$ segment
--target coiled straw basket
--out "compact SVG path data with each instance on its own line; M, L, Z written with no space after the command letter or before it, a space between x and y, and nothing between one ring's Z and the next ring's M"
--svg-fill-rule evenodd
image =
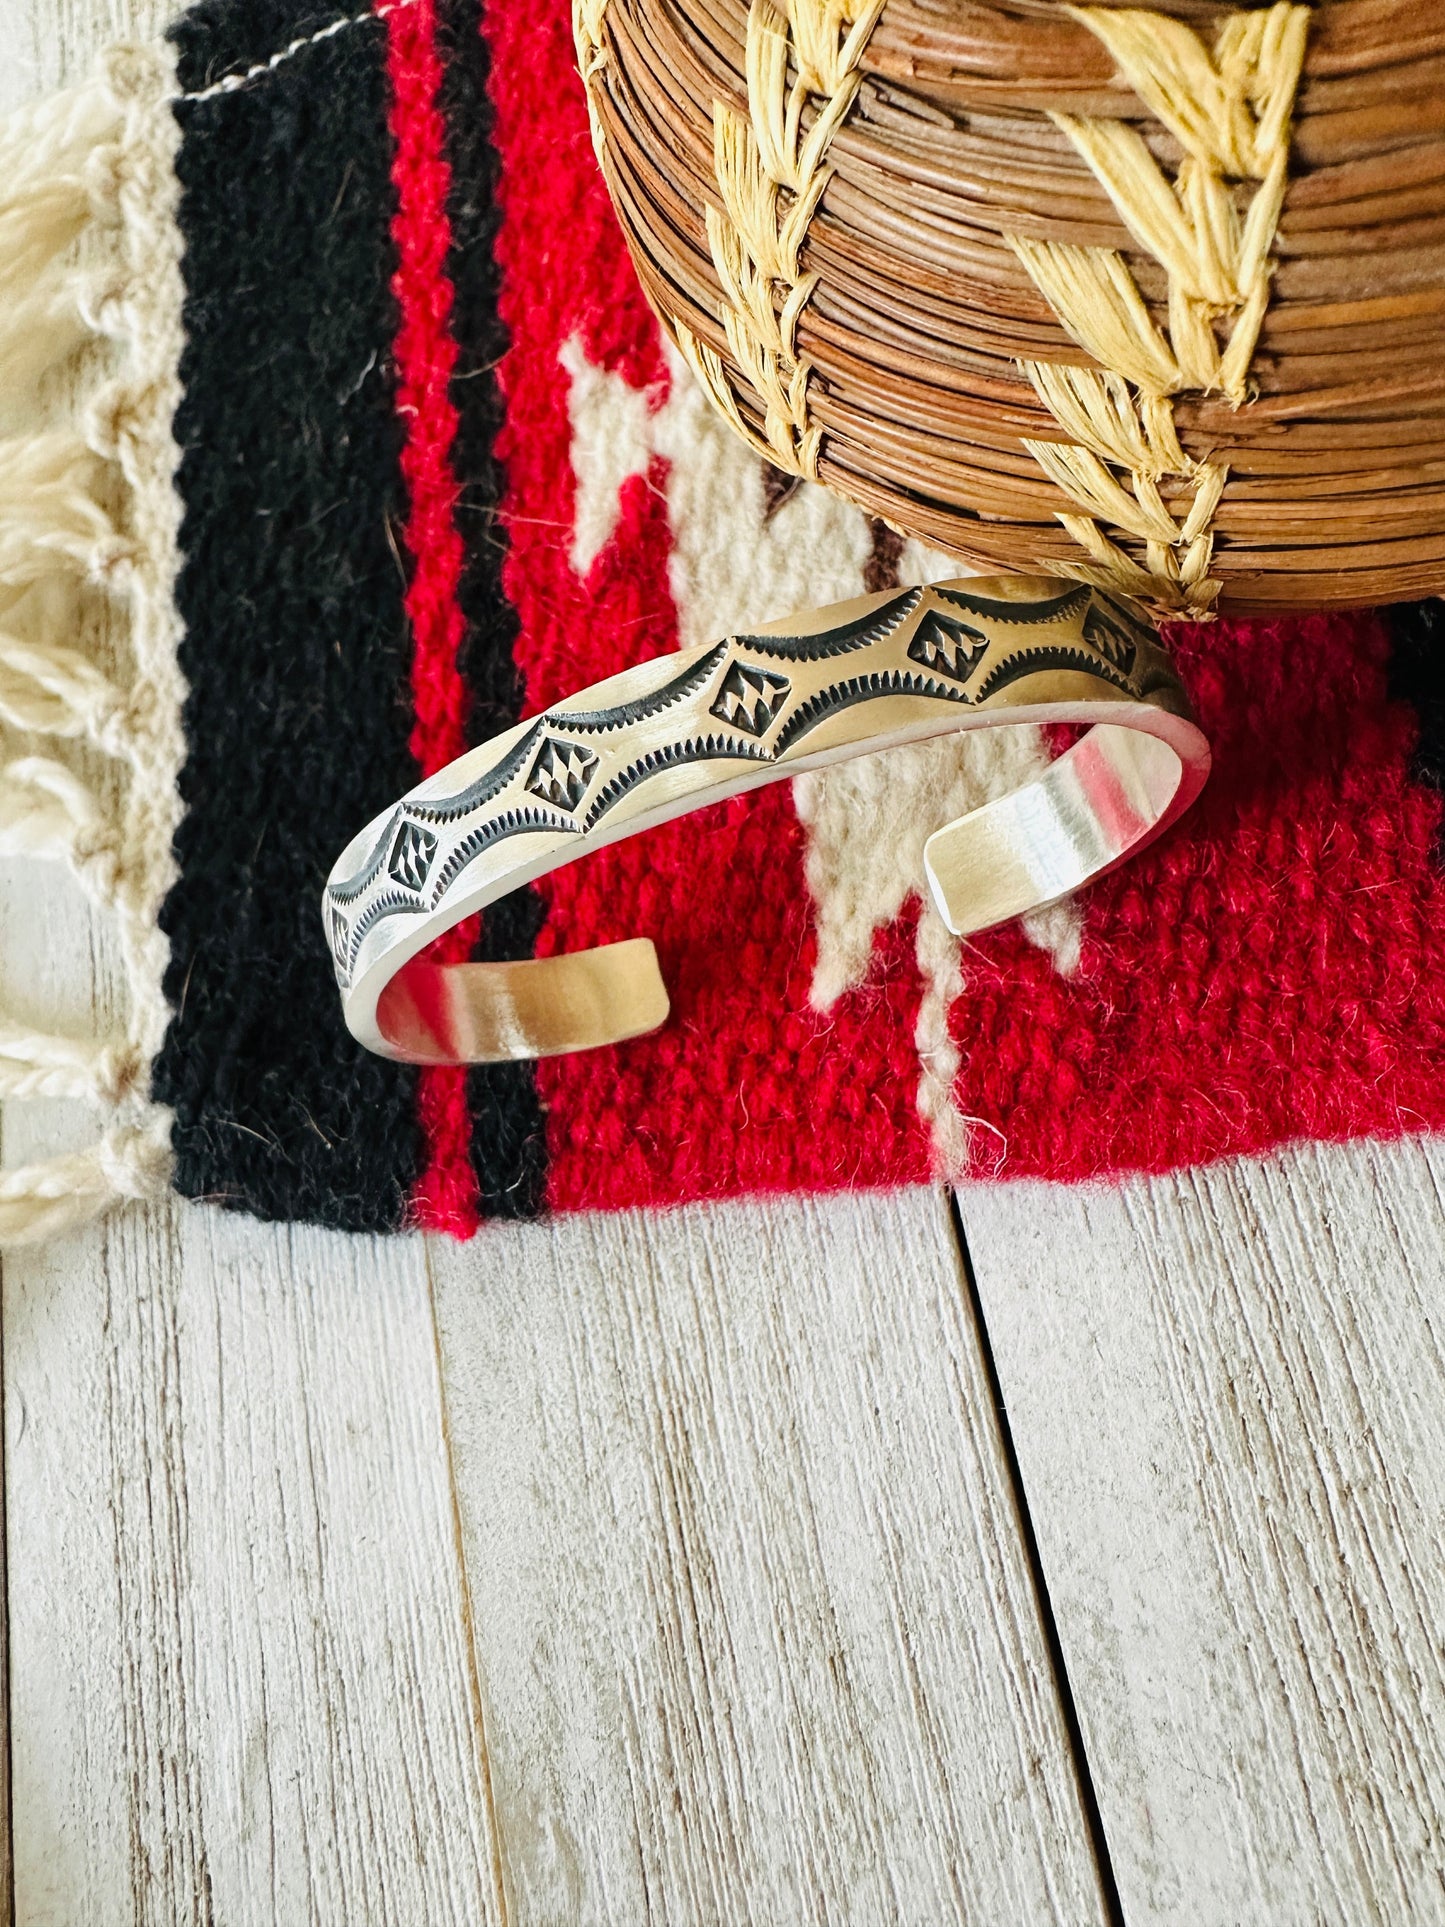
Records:
M987 569L1045 569L1141 595L1163 616L1385 602L1445 590L1445 10L1422 0L1332 0L1241 9L1170 0L1151 10L1010 0L576 0L574 23L599 155L649 297L720 411L778 467L825 482L903 530Z

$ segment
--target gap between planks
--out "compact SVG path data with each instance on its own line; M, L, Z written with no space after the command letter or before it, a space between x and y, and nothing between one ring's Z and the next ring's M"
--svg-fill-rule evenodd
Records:
M485 1231L471 1247L431 1246L442 1363L508 1912L515 1921L810 1922L1101 1922L1108 1919L945 1202L937 1192L725 1205Z
M1041 1632L1053 1671L1063 1722L1078 1779L1082 1809L1099 1876L1101 1895L1111 1927L1123 1927L1123 1912L1100 1806L1078 1716L1076 1702L1039 1549L1038 1541L967 1237L957 1192L949 1193L950 1217L960 1269L980 1347L980 1357L994 1410L1003 1462L1014 1497L1025 1555L1037 1605Z
M423 1241L430 1328L438 1391L438 1415L450 1510L453 1548L457 1571L468 1688L472 1712L482 1796L487 1815L494 1887L500 1927L510 1927L502 1862L496 1803L481 1686L475 1613L465 1553L463 1514L449 1412L431 1238Z
M1125 1913L1132 1922L1228 1927L1241 1921L1356 1927L1445 1922L1445 1326L1445 1144L1409 1142L1320 1146L1114 1187L969 1186L962 1194L971 1250Z

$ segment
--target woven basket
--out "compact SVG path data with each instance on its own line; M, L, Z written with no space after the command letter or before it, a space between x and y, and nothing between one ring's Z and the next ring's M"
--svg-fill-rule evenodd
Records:
M1234 11L1182 0L1152 11L1007 0L576 0L575 28L599 156L650 300L721 411L776 466L827 483L893 525L985 569L1045 569L1141 595L1163 616L1396 601L1445 589L1445 13L1418 0L1335 0Z

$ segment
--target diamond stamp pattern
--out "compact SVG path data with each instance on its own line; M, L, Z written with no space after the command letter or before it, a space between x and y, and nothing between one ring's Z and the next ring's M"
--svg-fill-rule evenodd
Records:
M569 743L547 736L540 746L526 782L527 790L547 802L570 812L575 812L586 793L598 762L597 756L585 746Z
M387 862L388 873L395 881L411 891L421 891L424 886L429 868L437 847L437 837L422 825L404 818L396 833Z
M742 730L755 737L761 737L780 711L791 687L788 678L771 671L734 660L727 670L718 693L710 707L710 713L726 724Z
M342 979L346 978L349 940L349 924L334 902L328 897L326 907L326 928L336 974Z
M931 608L922 619L908 649L909 657L924 667L960 682L968 679L988 645L988 637L964 621Z
M1083 625L1083 637L1115 668L1125 675L1131 674L1138 654L1135 637L1130 634L1130 622L1117 607L1096 596L1085 614Z

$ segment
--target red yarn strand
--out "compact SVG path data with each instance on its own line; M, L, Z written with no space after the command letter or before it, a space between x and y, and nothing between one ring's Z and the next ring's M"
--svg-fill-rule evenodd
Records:
M413 565L406 601L413 639L411 683L415 717L409 745L425 778L465 751L468 697L456 662L464 628L458 596L464 549L454 518L459 491L451 460L458 419L448 388L458 351L450 326L453 289L446 268L452 233L446 205L450 181L438 95L442 77L434 0L415 0L404 8L377 6L386 22L394 185L398 204L391 228L399 260L392 284L401 314L394 347L398 375L397 408L407 428L401 464L411 503L402 538ZM477 1185L469 1154L471 1127L464 1069L427 1067L420 1074L417 1106L426 1159L410 1199L409 1216L420 1227L469 1236L478 1225ZM476 944L479 922L474 916L455 928L432 948L438 962L464 962Z
M672 1019L657 1037L540 1063L536 1072L548 1119L548 1203L554 1208L619 1207L717 1195L920 1182L930 1171L929 1145L914 1102L919 1068L912 1034L921 988L905 924L881 937L877 982L823 1017L808 1006L814 947L800 827L785 784L623 842L540 882L549 911L537 952L572 950L637 934L654 938L672 999ZM511 345L498 374L509 408L503 438L511 551L504 580L522 624L516 650L533 710L634 662L677 648L663 464L623 485L616 533L583 581L569 560L575 497L563 343L578 335L589 358L663 400L668 384L657 325L641 291L593 155L565 0L486 8L503 216L498 249Z

